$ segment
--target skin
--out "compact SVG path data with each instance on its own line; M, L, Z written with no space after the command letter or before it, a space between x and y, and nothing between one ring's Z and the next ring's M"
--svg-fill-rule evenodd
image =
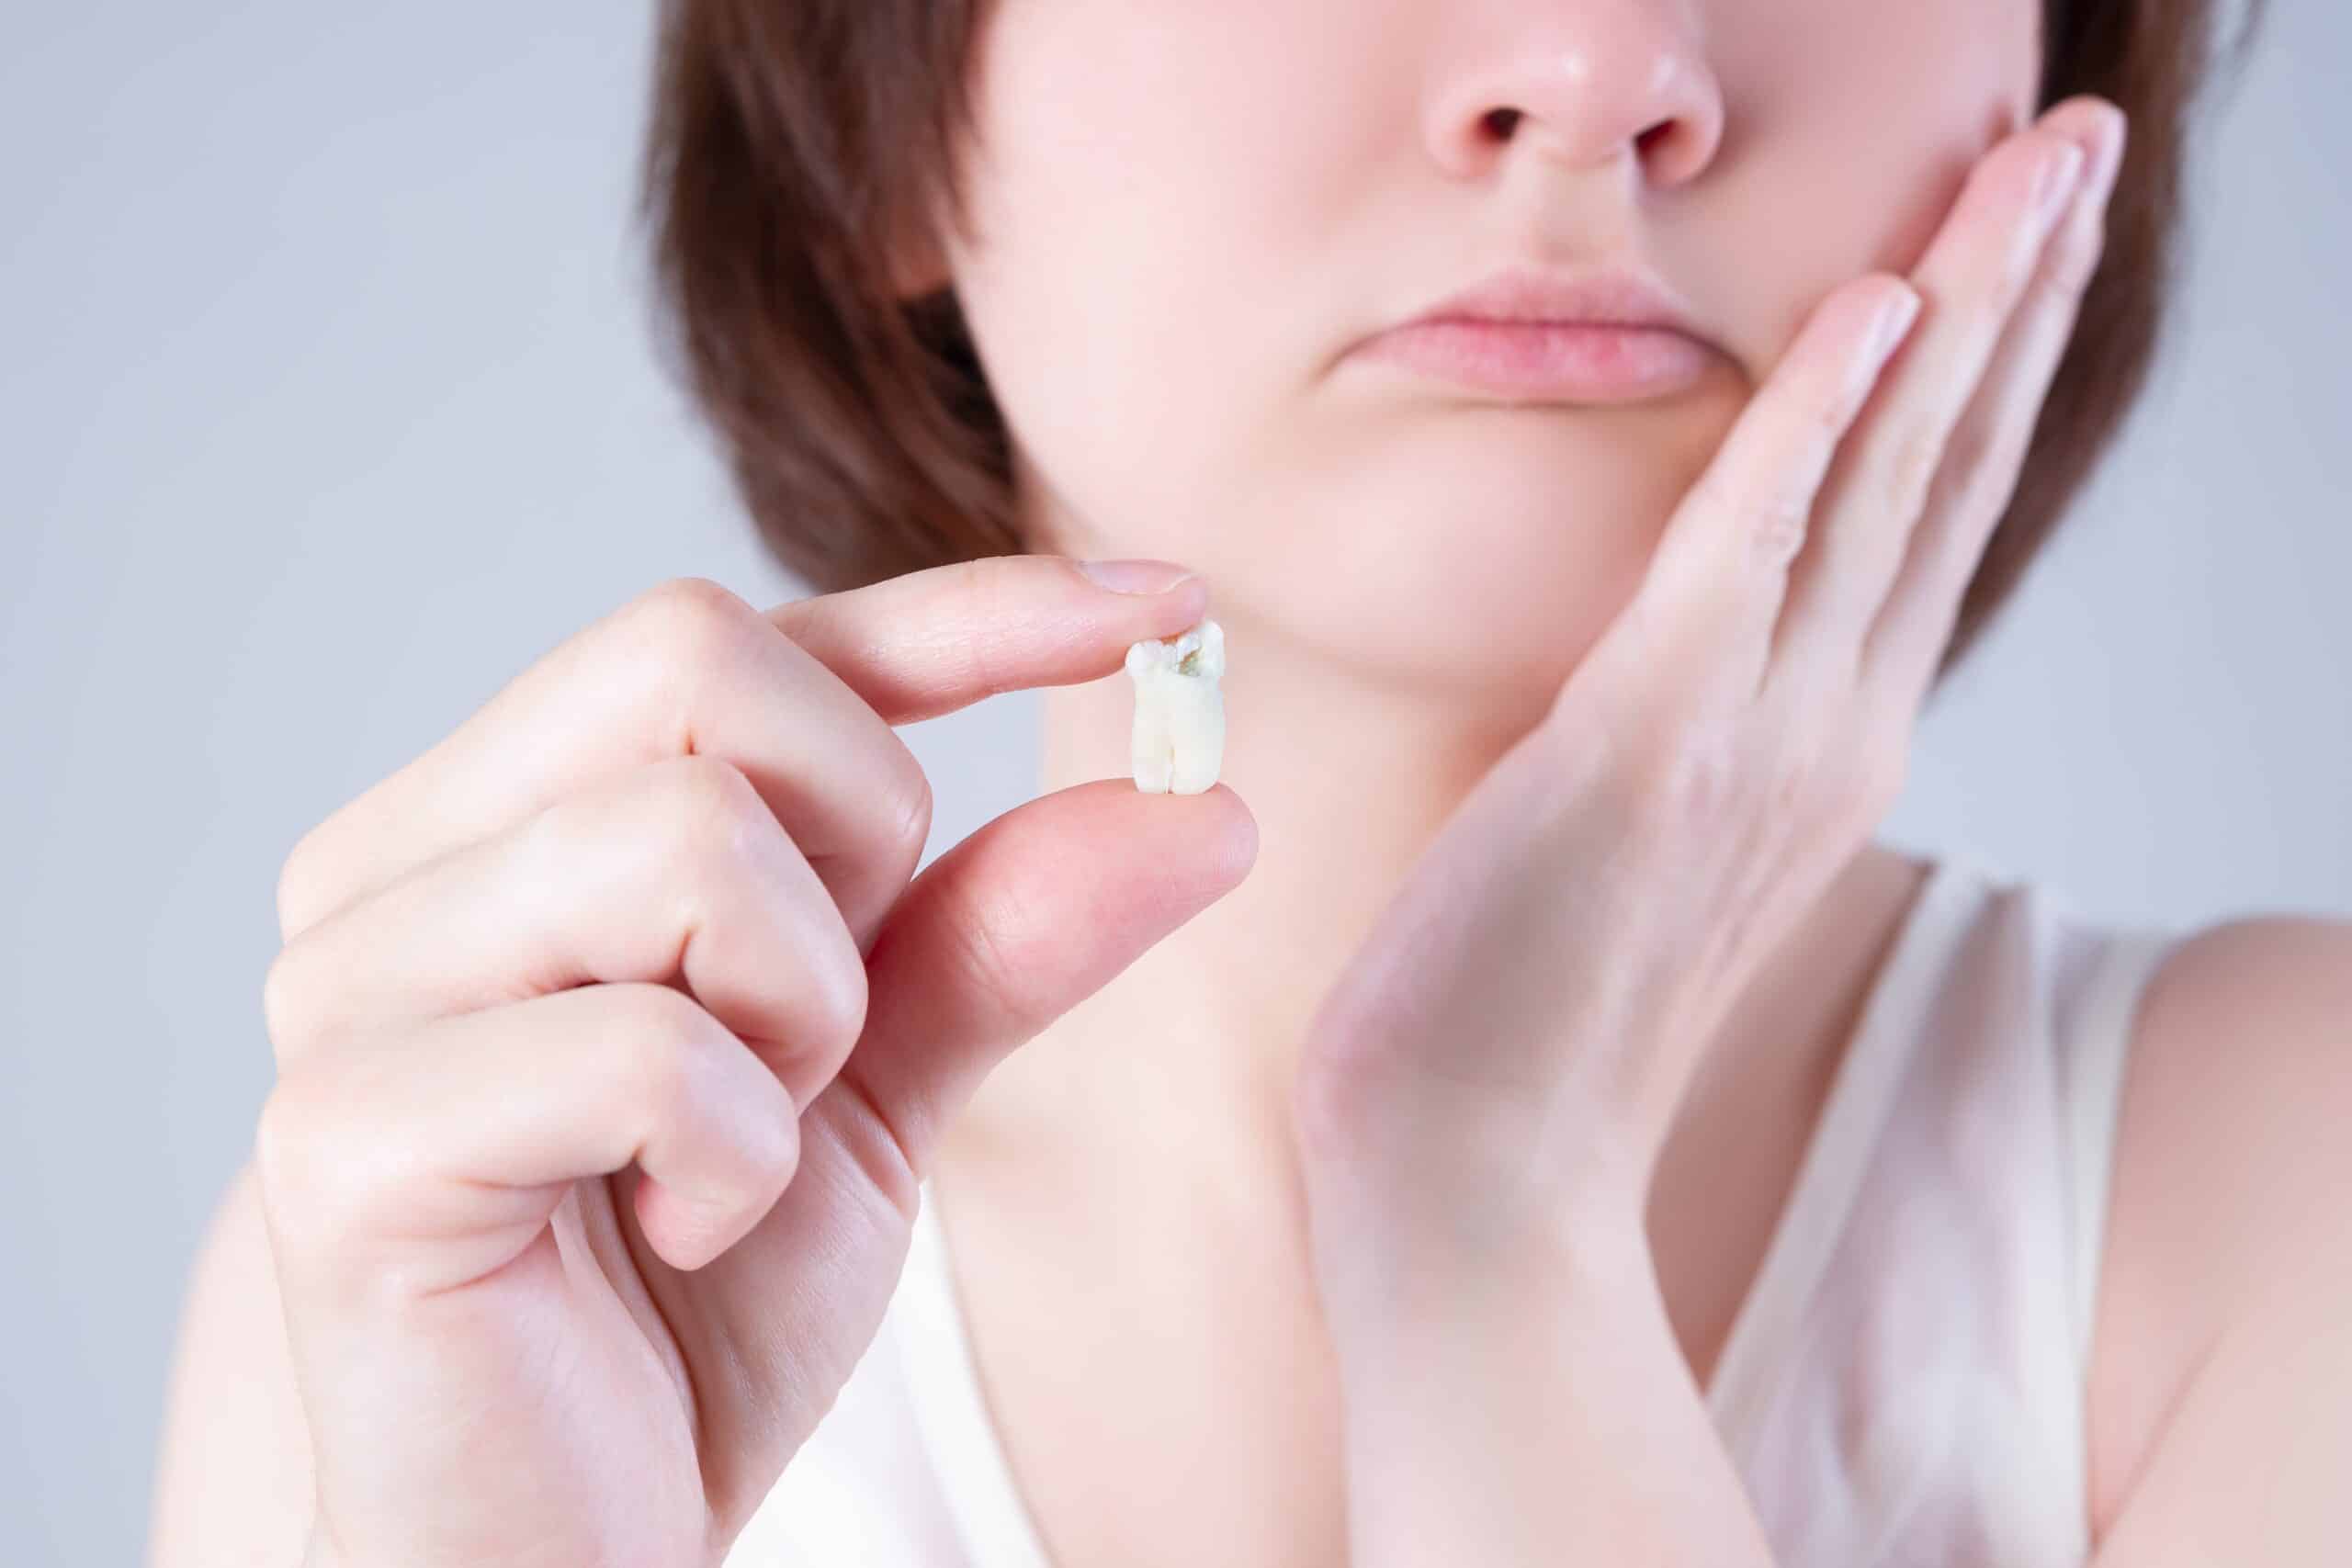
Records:
M446 740L309 833L286 865L266 1006L281 1077L195 1280L158 1480L156 1562L714 1562L867 1345L903 1258L917 1177L938 1179L993 1414L1057 1562L1373 1562L1425 1530L1514 1562L1596 1532L1647 1562L1770 1561L1695 1402L1917 867L1863 839L1890 798L1913 705L2096 252L2097 213L2012 275L2029 165L2109 122L2085 100L2030 128L2031 7L1808 0L1780 6L1109 7L1010 0L984 48L980 245L943 248L1015 427L1040 551L1175 558L1206 580L1159 598L1100 593L1050 555L960 567L761 612L707 582L668 583L560 647ZM2225 925L2188 943L2150 989L2128 1077L2093 1376L2092 1516L2110 1566L2222 1556L2312 1562L2343 1531L2324 1458L2350 1438L2352 1259L2324 1199L2347 1192L2345 927L2280 919ZM1722 363L1691 392L1636 407L1506 407L1351 376L1347 344L1535 245L1577 257L1638 254L1693 301ZM1142 796L1125 782L1123 651L1210 612L1233 637L1226 781L1201 796ZM1046 790L908 881L930 820L929 785L888 728L1021 686L1046 689ZM1840 393L1861 316L1905 276L1926 307L1866 400ZM1690 1505L1663 1518L1619 1489L1629 1442L1692 1479ZM1363 1283L1403 1248L1463 1288L1399 1314ZM1893 610L1864 703L1845 608ZM1496 1133L1532 1087L1570 1135L1525 1146ZM1555 892L1625 843L1604 921ZM1502 1158L1564 1199L1565 1233L1489 1176ZM1759 782L1790 785L1804 829L1765 842ZM1566 966L1541 991L1509 960L1511 931ZM1478 1440L1501 1431L1551 1461L1532 1476ZM1524 114L1508 143L1472 134L1495 106ZM1692 872L1736 900L1662 897ZM1941 569L1897 575L1908 536ZM1701 835L1701 800L1746 828Z

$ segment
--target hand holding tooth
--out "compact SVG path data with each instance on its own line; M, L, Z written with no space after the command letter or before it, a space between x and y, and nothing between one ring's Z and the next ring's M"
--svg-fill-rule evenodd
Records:
M940 566L763 610L707 580L682 579L650 592L549 652L451 736L303 836L278 879L283 945L262 987L279 1075L255 1134L254 1167L300 1423L277 1461L303 1469L314 1544L339 1563L442 1568L526 1561L707 1568L743 1529L877 1335L941 1131L993 1066L1241 880L1255 852L1255 821L1230 789L1182 808L1133 806L1115 779L1086 781L1006 811L922 867L932 786L896 729L1006 691L1101 681L1136 639L1199 626L1208 601L1198 581L1155 592L1161 571L1083 573L1066 558L1019 554Z

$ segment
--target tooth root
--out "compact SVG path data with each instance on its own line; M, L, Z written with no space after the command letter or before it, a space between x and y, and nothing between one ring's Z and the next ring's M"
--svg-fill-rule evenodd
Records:
M1224 736L1223 697L1218 682L1224 669L1223 633L1215 621L1205 621L1177 637L1135 643L1126 654L1125 668L1134 681L1136 699L1131 745L1132 761L1137 790L1148 793L1198 794L1214 786L1221 768Z
M1224 729L1220 692L1214 685L1203 684L1199 689L1181 693L1170 718L1171 771L1170 790L1180 795L1203 793L1216 784L1221 766Z
M1173 750L1167 733L1165 716L1159 704L1145 698L1139 692L1134 723L1132 744L1133 773L1138 790L1147 793L1169 792L1173 761Z

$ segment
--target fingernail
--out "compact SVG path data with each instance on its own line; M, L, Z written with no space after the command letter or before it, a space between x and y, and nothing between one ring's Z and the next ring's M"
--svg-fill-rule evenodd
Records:
M2039 170L2032 194L2032 209L2038 218L2052 216L2075 188L2075 177L2085 158L2080 144L2069 142L2043 162Z
M1905 284L1883 304L1873 322L1865 358L1873 368L1884 359L1915 319L1921 305L1921 298L1915 289Z
M1191 580L1196 574L1174 563L1152 559L1087 560L1079 563L1080 570L1096 584L1117 592L1146 594L1168 592Z

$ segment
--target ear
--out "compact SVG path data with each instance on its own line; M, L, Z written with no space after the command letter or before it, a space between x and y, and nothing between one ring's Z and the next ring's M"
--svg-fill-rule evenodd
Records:
M933 224L902 216L891 243L888 267L891 292L900 301L911 301L932 294L954 283L953 271Z
M944 260L934 252L908 259L901 252L895 254L891 272L891 288L901 301L910 301L931 295L953 283L953 276Z

